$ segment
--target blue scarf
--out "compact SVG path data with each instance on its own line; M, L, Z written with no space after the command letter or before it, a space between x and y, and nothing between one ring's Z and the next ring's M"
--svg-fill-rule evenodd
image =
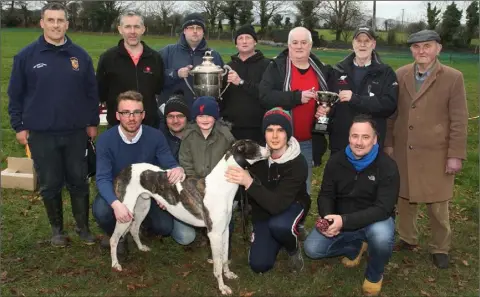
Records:
M366 155L359 159L356 159L349 145L346 146L345 152L348 160L354 167L357 171L357 172L361 171L367 167L374 161L378 154L379 146L378 144L375 144L370 152Z

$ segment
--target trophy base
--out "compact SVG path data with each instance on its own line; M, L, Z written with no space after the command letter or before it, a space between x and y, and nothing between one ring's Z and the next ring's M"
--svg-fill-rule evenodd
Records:
M321 123L316 123L313 130L312 129L312 133L321 134L328 134L327 128L328 128L327 124Z

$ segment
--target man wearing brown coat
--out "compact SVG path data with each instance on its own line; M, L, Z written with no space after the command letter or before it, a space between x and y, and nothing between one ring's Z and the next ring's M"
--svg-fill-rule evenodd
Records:
M440 37L435 31L425 30L409 35L408 42L415 62L402 67L396 71L399 87L398 110L389 121L384 150L396 160L401 177L398 205L398 231L400 239L397 249L413 249L418 243L418 232L416 224L418 203L426 203L431 230L431 237L429 247L433 262L439 268L448 268L449 260L448 256L451 240L448 205L453 196L454 176L462 169L462 163L466 158L467 123L468 113L463 76L461 72L450 67L441 64L437 58L442 48Z

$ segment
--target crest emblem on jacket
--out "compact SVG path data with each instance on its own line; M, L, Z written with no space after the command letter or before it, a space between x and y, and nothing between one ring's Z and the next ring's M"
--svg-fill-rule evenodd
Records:
M75 57L71 57L70 59L72 67L73 70L75 71L79 71L79 62L77 58Z

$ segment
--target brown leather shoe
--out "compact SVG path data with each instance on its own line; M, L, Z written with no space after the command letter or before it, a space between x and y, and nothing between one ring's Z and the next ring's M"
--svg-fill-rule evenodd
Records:
M400 239L395 245L393 249L394 251L398 251L407 250L412 251L419 246L417 245L413 245L406 242Z

